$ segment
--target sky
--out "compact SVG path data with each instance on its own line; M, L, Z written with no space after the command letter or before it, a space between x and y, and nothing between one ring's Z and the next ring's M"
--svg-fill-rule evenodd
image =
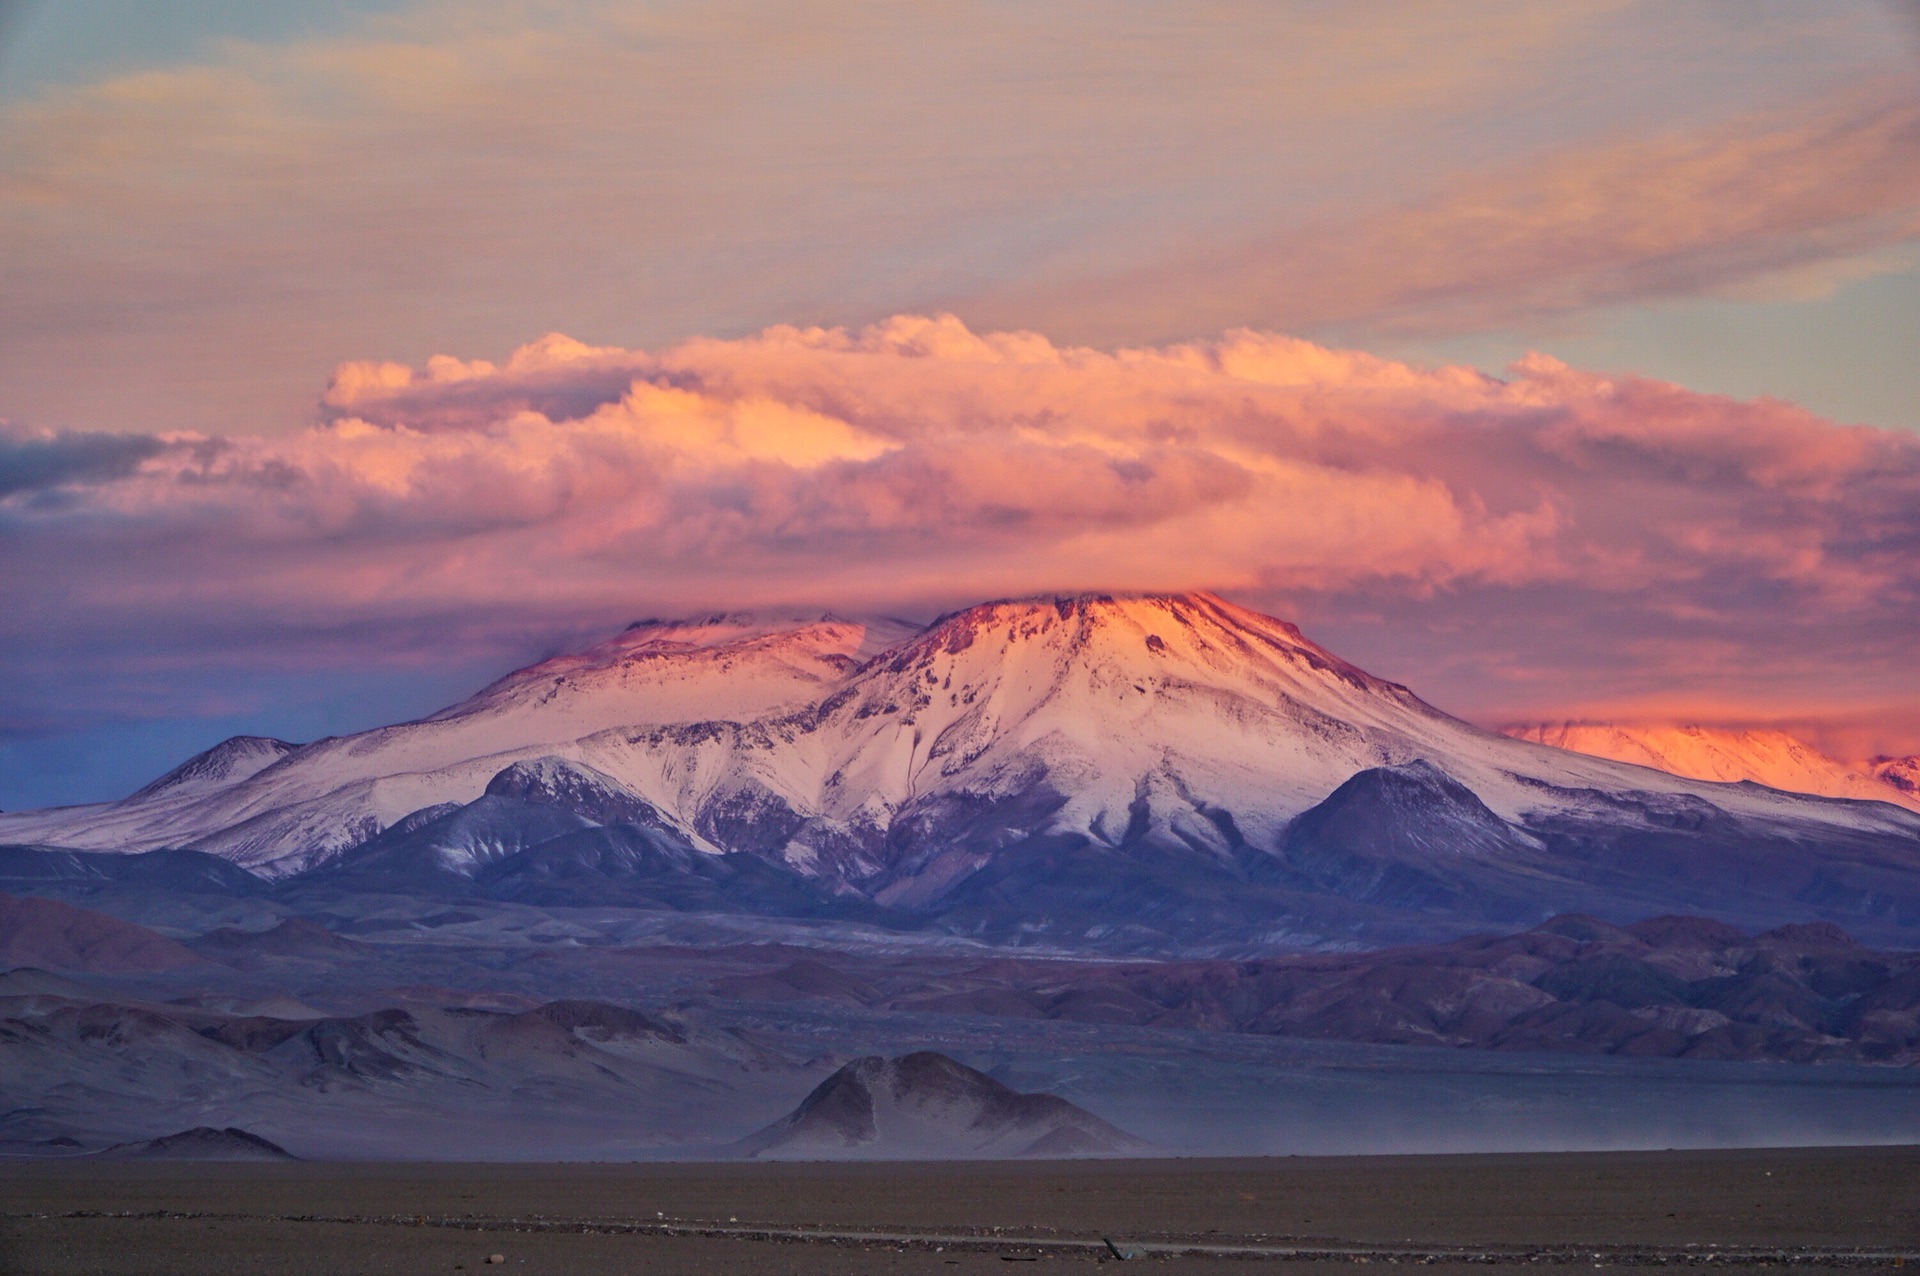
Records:
M1477 722L1576 716L1785 724L1847 758L1920 748L1920 5L1889 0L1486 0L1471 12L1432 2L862 4L0 0L0 598L0 809L110 798L238 730L305 740L429 712L512 668L648 614L783 605L924 617L982 598L1053 591L1207 588L1294 620L1335 651Z

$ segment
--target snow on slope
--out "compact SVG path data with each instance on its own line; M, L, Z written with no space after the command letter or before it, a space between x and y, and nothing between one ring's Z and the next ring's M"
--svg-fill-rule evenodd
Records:
M808 701L880 651L918 631L918 626L902 621L852 621L830 615L786 616L733 613L683 621L653 620L637 622L621 634L578 654L558 656L508 675L467 700L432 715L427 722L477 721L494 738L519 744L528 730L553 740L573 740L601 729L642 723L751 718Z
M429 719L304 746L256 773L212 791L149 794L102 806L0 816L0 840L119 851L188 844L275 875L302 871L424 806L474 800L506 765L552 757L588 765L644 799L706 849L750 849L868 889L884 902L916 905L972 871L1012 830L1077 833L1114 847L1146 838L1226 855L1237 840L1272 847L1287 822L1362 769L1428 759L1507 819L1591 802L1583 791L1693 795L1733 813L1818 825L1920 832L1912 817L1880 807L1796 798L1751 785L1712 784L1505 737L1454 719L1306 641L1294 627L1204 594L1027 600L980 604L924 628L823 619L728 617L643 625L583 653L532 665Z
M1371 677L1301 638L1294 628L1202 594L1176 597L1089 598L985 604L944 618L883 656L812 712L717 733L667 728L583 741L587 759L663 809L683 814L718 808L749 814L783 805L799 825L787 854L803 868L822 856L858 878L888 867L877 844L899 812L938 813L942 799L967 805L1028 799L1043 791L1066 798L1051 826L1114 841L1127 833L1137 801L1186 839L1223 845L1221 831L1192 802L1231 808L1249 838L1264 839L1359 768L1412 759L1422 751L1412 732L1474 729L1440 715L1402 688Z
M234 736L195 756L136 792L132 799L149 799L165 794L198 793L220 788L248 778L278 761L299 746L285 741L265 737Z
M824 713L828 768L812 807L831 821L855 822L880 808L938 822L945 808L965 818L983 799L1016 802L1050 791L1065 800L1047 828L1110 843L1157 834L1225 855L1236 838L1270 847L1288 822L1362 769L1428 758L1464 783L1505 819L1579 797L1546 797L1535 780L1572 790L1701 792L1703 787L1656 773L1519 744L1448 717L1400 686L1367 674L1302 637L1296 627L1205 594L1177 596L1099 597L987 604L950 616L874 663ZM894 864L880 898L910 904L976 865L983 851L939 851L925 864ZM1763 791L1727 787L1709 797L1725 809L1788 819L1806 818L1805 805Z
M1788 733L1773 729L1736 729L1687 724L1629 724L1583 721L1515 724L1502 729L1506 735L1562 749L1652 767L1688 778L1730 783L1746 780L1784 791L1847 799L1892 802L1920 811L1920 792L1899 785L1898 760L1888 760L1884 773L1853 768L1826 755Z
M209 760L232 750L239 738L225 742L119 803L0 815L0 842L44 843L79 849L132 851L190 845L266 872L296 872L363 840L408 813L439 802L471 800L510 761L564 750L568 743L609 727L668 722L744 720L809 704L837 685L867 656L916 628L899 621L860 622L837 618L727 614L686 621L644 621L587 651L530 665L430 718L300 746L258 771L235 775L228 785L168 785L170 776L209 770Z

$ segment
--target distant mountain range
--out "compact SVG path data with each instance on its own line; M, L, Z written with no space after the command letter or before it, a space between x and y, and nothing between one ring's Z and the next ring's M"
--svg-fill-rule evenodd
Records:
M1386 1045L1690 1059L1884 1063L1909 1067L1920 1061L1920 953L1869 951L1829 923L1789 926L1752 936L1707 918L1668 916L1620 927L1570 914L1517 934L1473 936L1447 944L1335 954L1295 954L1247 961L1015 962L1004 959L970 968L875 974L859 961L803 959L764 975L715 981L713 993L743 1000L858 1003L898 1013L1243 1033Z
M1683 777L1721 782L1750 781L1785 791L1859 800L1892 802L1920 812L1920 757L1879 757L1859 767L1832 758L1782 729L1731 728L1679 723L1623 723L1592 721L1516 723L1501 729L1511 737L1596 756L1660 769Z
M117 876L100 852L142 852L123 871L190 875L202 890L269 890L288 901L346 893L632 907L839 922L1013 944L1137 953L1225 953L1449 938L1486 925L1514 928L1573 910L1621 923L1684 910L1755 928L1826 918L1878 942L1920 937L1920 814L1898 805L1902 761L1839 799L1684 776L1479 729L1307 641L1295 627L1204 594L1074 597L980 604L918 628L901 622L729 615L642 623L586 652L536 664L427 719L301 746L244 736L215 747L120 802L0 816L15 872ZM248 869L245 881L215 885L227 864Z

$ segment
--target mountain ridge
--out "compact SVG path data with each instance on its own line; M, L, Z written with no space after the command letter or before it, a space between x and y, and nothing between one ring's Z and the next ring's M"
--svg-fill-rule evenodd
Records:
M1919 759L1882 757L1855 768L1778 728L1725 727L1683 722L1622 722L1595 720L1566 720L1506 724L1501 734L1562 749L1663 770L1681 777L1728 783L1746 780L1779 790L1828 797L1890 802L1920 812Z

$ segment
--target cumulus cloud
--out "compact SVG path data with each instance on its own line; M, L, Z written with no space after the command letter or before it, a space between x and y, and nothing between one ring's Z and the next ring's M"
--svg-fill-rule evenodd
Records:
M0 498L0 572L16 584L0 635L10 661L71 692L98 666L387 660L521 653L528 644L677 608L795 604L915 613L995 595L1067 590L1216 588L1303 619L1323 638L1457 709L1507 715L1667 697L1782 714L1920 699L1910 640L1920 629L1920 442L1907 434L1837 426L1781 402L1736 402L1634 377L1606 377L1533 356L1497 378L1459 367L1423 368L1246 329L1206 341L1108 351L1057 344L1034 332L977 333L945 315L901 316L861 330L779 327L739 340L696 339L656 351L592 348L551 335L500 361L344 364L325 393L329 420L292 436L128 436L107 452L85 436L35 435L40 477ZM35 499L58 479L62 500Z

